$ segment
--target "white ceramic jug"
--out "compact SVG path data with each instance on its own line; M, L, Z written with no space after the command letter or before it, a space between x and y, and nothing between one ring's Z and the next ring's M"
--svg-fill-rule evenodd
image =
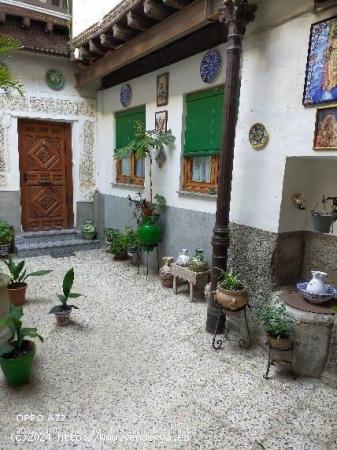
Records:
M312 279L311 280L308 284L306 290L309 294L319 295L323 295L326 294L326 287L325 282L327 277L327 273L322 272L318 271L311 271L312 275Z

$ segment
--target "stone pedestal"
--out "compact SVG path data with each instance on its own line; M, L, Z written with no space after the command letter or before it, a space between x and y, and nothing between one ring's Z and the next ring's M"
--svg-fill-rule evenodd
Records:
M306 301L302 295L293 290L284 290L273 294L274 300L282 300L286 305L286 315L293 320L292 329L292 334L294 342L292 364L293 371L296 375L300 375L312 377L321 377L326 368L329 352L332 342L332 331L335 320L335 315L331 308L336 302L335 300L321 304L312 304Z
M9 302L7 290L7 285L10 281L10 277L6 274L0 273L0 320L1 320L7 315L9 308ZM11 336L9 331L6 327L5 329L0 329L0 342L4 342L8 340Z

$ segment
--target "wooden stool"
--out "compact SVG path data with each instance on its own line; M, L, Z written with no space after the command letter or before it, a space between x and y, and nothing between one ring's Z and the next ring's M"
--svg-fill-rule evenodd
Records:
M194 292L196 285L201 286L204 288L210 280L211 271L210 270L202 272L194 272L186 267L180 266L176 264L171 264L171 272L173 276L173 289L175 294L177 294L177 278L181 279L185 281L189 284L190 296L190 301L193 302L194 296Z

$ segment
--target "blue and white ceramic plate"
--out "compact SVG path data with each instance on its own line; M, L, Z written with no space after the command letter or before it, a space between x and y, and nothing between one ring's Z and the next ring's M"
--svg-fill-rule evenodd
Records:
M129 106L131 102L132 94L131 86L129 84L125 84L121 87L120 94L120 101L123 107L127 107Z
M303 295L305 299L311 303L316 304L320 304L328 301L334 298L337 294L337 287L333 285L326 285L326 294L310 294L306 291L308 283L309 282L301 282L296 285L298 291Z
M203 57L200 66L200 75L202 80L206 83L210 83L214 81L218 75L221 68L222 61L221 56L217 50L209 50Z

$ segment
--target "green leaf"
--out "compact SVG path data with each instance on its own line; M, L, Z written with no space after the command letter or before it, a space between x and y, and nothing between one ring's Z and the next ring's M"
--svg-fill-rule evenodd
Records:
M10 307L10 311L9 309L10 316L18 320L20 320L23 316L23 307L21 306L16 306L11 304Z
M14 347L9 344L5 343L1 343L3 344L0 344L0 356L10 353L13 351Z
M25 262L24 260L21 260L15 267L15 263L13 261L13 278L16 280L14 281L18 281L20 274L24 268Z
M57 296L60 301L63 305L65 305L67 301L67 299L64 295L58 294Z
M74 278L74 271L72 267L66 274L64 277L63 284L63 292L65 297L68 298L73 284Z
M23 48L22 43L18 40L9 35L0 34L0 54L5 54L9 52L10 51L19 49Z
M35 277L44 276L52 272L52 270L40 270L32 273L28 273L30 274L26 275L25 279L27 279L29 277Z
M55 313L60 311L60 307L61 306L57 305L53 307L52 307L49 312L48 314L55 314Z
M36 328L22 328L20 332L21 337L22 339L25 337L38 338L42 343L43 341L43 337L39 334L38 333Z
M70 305L68 306L74 309L80 309L76 306L74 305Z
M78 298L82 296L82 294L76 293L70 293L69 296L69 298Z
M19 282L23 281L26 277L27 270L24 270L20 276L19 277L17 281Z

